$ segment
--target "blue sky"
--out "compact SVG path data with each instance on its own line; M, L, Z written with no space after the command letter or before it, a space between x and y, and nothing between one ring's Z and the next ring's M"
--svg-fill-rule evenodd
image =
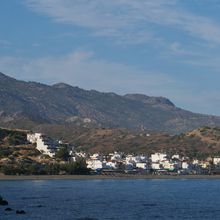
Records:
M100 91L115 92L120 94L133 93L141 93L153 96L165 96L172 100L177 106L196 112L220 115L220 71L220 2L216 0L83 0L17 0L9 1L5 0L0 2L0 71L16 78L28 81L36 81L49 84L63 82L86 89L95 89Z

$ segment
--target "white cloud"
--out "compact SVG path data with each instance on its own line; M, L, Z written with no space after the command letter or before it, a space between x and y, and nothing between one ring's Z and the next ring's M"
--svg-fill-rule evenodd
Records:
M209 18L193 14L180 7L180 0L149 0L145 1L141 0L113 0L109 1L103 0L25 0L28 6L33 9L49 16L57 22L75 25L91 30L94 35L114 37L120 40L127 39L131 39L130 42L134 42L136 40L140 43L146 42L153 39L155 36L160 37L155 28L152 28L152 24L167 27L173 27L181 30L191 36L213 43L220 44L220 29L219 24Z
M135 68L125 64L111 62L101 59L96 59L93 52L89 51L76 51L67 55L59 57L45 57L36 59L32 59L12 57L0 57L0 68L1 72L8 74L21 79L33 81L39 81L44 83L46 82L50 84L60 82L66 82L66 83L88 89L95 89L103 91L113 91L121 93L132 92L139 92L151 94L160 95L161 87L170 87L173 83L175 86L174 80L164 73L148 72Z
M166 54L165 52L164 56L172 55L171 56L181 56L188 57L191 61L200 58L204 58L204 54L201 52L204 51L204 45L202 48L202 45L199 49L197 48L191 46L193 45L184 45L176 41L167 46L165 44L166 50ZM177 57L176 57L176 61L178 62L182 62L182 59L180 60L177 59Z

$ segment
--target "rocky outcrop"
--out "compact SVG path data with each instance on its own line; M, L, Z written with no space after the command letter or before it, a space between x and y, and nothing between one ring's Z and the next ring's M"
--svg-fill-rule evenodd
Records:
M7 206L8 205L8 201L4 199L0 196L0 206Z

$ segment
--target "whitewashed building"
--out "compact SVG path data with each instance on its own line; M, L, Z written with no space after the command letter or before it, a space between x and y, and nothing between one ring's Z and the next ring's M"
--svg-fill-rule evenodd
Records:
M37 139L41 138L42 134L40 133L28 133L27 136L27 141L33 144L37 143Z
M96 170L101 169L105 167L105 163L104 165L103 162L99 160L92 160L90 159L86 161L87 165L87 168L89 168L93 170Z
M92 155L91 154L90 159L95 160L102 160L102 156L98 153L96 153Z
M156 162L152 163L151 164L151 168L154 170L160 170L161 168L161 167L160 163L154 163Z
M133 159L135 157L132 155L127 155L125 159L125 163L128 164L133 163Z
M134 164L139 163L145 163L149 160L148 159L146 156L140 155L139 156L127 155L125 159L125 162L126 164L130 163Z
M195 159L194 159L192 163L194 165L198 165L199 164L199 160Z
M167 158L167 154L157 153L151 155L151 159L152 163L155 163L166 160Z
M174 170L176 166L174 165L176 164L167 160L166 160L161 163L164 169L166 170L170 170L170 171Z
M172 156L172 159L175 159L180 160L180 155L176 154Z
M182 164L182 169L189 169L189 163L187 161L183 161Z
M215 165L219 165L220 163L220 157L214 157L213 160L213 164Z
M55 156L55 152L58 150L58 144L50 138L44 135L41 136L41 137L37 139L37 149L44 154L51 156L49 157L53 157Z
M36 144L36 149L40 151L42 153L51 157L54 157L56 151L57 151L59 144L58 146L58 142L55 141L45 135L44 135L40 133L35 133L31 134L27 134L27 139L30 143L35 144Z
M136 168L143 169L147 169L147 165L146 162L139 162L137 163L136 164Z

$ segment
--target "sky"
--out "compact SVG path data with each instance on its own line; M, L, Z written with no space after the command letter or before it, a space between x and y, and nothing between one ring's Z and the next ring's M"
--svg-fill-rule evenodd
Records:
M0 72L21 80L30 81L35 81L51 85L60 82L66 83L86 89L93 89L105 92L114 92L122 95L128 93L140 93L152 96L163 96L168 98L179 107L195 112L216 115L220 115L220 13L220 0L84 0L1 0L0 5Z

